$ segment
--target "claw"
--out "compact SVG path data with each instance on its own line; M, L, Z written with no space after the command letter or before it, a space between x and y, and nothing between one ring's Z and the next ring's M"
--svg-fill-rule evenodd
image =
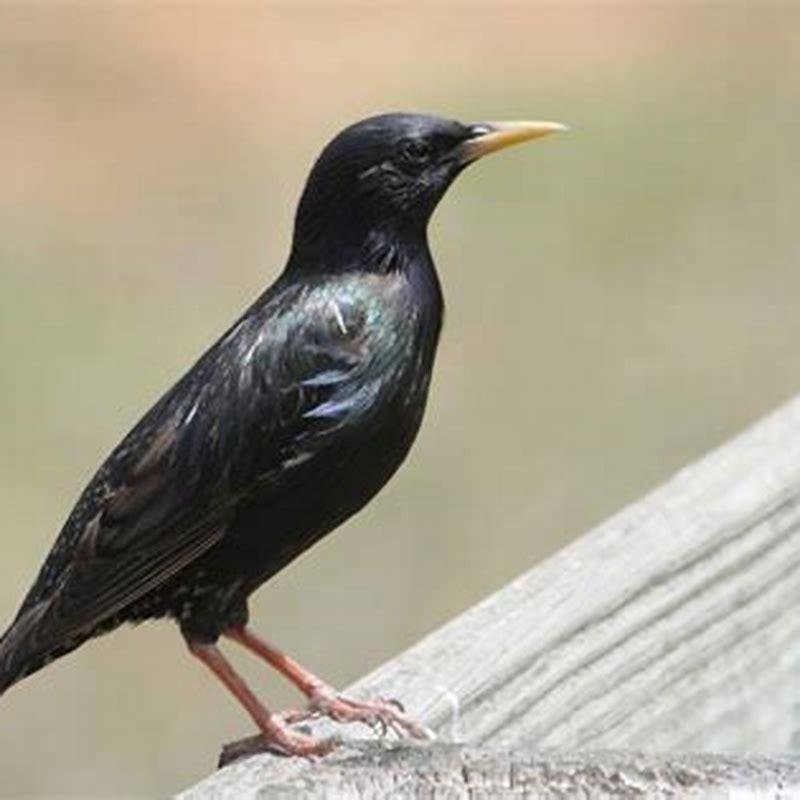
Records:
M372 727L378 734L379 738L384 738L387 734L391 726L387 722L386 720L381 717L377 717L372 723Z
M289 709L276 715L279 719L287 725L293 725L297 723L304 722L312 717L312 712L307 709Z
M403 706L396 700L362 701L343 697L325 687L315 692L311 697L309 707L312 713L325 715L338 722L360 722L369 726L381 737L386 736L390 731L400 738L411 737L425 739L433 738L429 730L410 719L404 712Z
M381 702L383 702L389 705L395 706L400 713L404 714L406 710L404 705L399 699L395 698L380 698Z

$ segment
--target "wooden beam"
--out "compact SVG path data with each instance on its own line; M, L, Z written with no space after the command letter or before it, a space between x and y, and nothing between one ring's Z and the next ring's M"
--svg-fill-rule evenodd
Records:
M508 751L613 749L782 753L800 750L800 399L796 399L670 481L352 686L356 695L400 697L410 713L436 730L442 739ZM324 724L316 729L322 736L332 729ZM489 536L487 546L503 546Z
M575 755L490 752L445 744L418 746L364 742L350 744L311 767L302 761L262 756L234 765L180 796L178 800L252 800L272 798L304 800L381 800L388 797L392 800L502 800L583 798L629 800L633 798L724 798L739 797L786 800L800 796L800 762L794 759L758 757L743 758L702 755L655 756L638 753L604 752Z

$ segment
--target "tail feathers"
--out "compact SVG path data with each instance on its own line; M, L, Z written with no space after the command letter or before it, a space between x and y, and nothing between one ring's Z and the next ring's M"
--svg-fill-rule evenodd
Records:
M6 668L4 654L7 648L6 643L8 634L4 634L2 638L0 638L0 696L15 682L12 672Z
M64 642L47 635L46 625L42 625L42 618L47 605L43 604L21 612L0 640L0 695L17 682L37 671L53 660L78 646L83 640Z
M28 673L28 666L32 659L33 654L28 635L32 629L29 612L21 612L0 640L0 695Z
M17 661L13 656L12 627L0 639L0 696L23 676L20 673L20 666Z

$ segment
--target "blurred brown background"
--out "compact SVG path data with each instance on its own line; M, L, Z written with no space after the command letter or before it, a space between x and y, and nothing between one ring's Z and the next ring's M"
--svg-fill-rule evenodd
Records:
M797 4L433 4L408 0L400 5L253 5L7 3L0 6L0 498L3 544L0 562L0 615L9 620L83 484L109 448L278 271L287 250L295 201L313 157L338 128L362 116L393 109L433 111L467 120L531 117L567 121L574 132L488 159L458 181L435 216L431 238L445 287L449 314L426 423L410 461L376 503L257 593L253 610L257 628L342 686L490 592L800 389L800 161L798 157L800 21ZM210 771L221 742L250 733L249 722L208 675L189 659L173 626L162 624L119 632L85 647L14 689L0 701L0 795L165 796ZM264 697L277 707L297 700L284 685L236 654Z

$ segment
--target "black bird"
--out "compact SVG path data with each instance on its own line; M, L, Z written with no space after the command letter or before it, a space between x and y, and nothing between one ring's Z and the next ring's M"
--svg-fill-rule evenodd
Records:
M463 167L488 152L564 129L556 123L534 122L464 124L432 116L395 113L368 118L342 131L324 150L311 171L297 211L291 252L282 275L155 405L112 452L78 500L14 620L0 641L0 692L86 641L124 623L168 616L177 622L191 652L216 674L251 715L267 745L288 755L322 752L324 744L290 729L286 718L264 707L217 648L218 637L226 636L259 655L293 682L308 698L310 711L342 721L359 721L418 736L425 732L391 704L347 699L248 629L248 595L293 559L364 506L397 470L414 440L422 418L442 321L443 298L425 232L435 206Z

